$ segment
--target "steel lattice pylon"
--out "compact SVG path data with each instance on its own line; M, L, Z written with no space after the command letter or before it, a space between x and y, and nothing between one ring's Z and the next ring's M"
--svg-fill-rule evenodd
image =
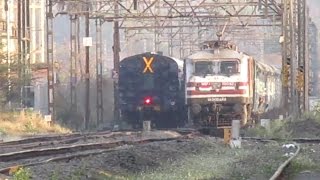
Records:
M284 96L283 103L283 107L291 107L285 111L290 114L294 117L299 115L305 111L308 111L308 103L309 69L309 61L308 50L309 52L308 43L307 30L308 24L307 20L309 16L307 12L306 1L304 0L283 0L284 7L283 18L283 37L284 35L283 50L283 91Z

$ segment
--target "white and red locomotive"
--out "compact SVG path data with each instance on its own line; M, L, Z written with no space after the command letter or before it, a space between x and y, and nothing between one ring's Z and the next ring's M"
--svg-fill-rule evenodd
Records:
M241 120L243 125L250 121L253 114L260 114L280 108L281 84L280 70L274 67L255 60L250 56L237 50L236 46L230 44L224 41L214 41L205 43L207 47L189 56L185 60L184 73L186 85L185 90L186 98L186 102L188 109L188 121L196 125L220 127L223 126L230 126L232 121L236 119Z

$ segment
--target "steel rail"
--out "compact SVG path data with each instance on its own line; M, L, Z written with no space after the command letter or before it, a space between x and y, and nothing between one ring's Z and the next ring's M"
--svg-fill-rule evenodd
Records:
M281 164L273 175L269 180L275 180L280 179L281 175L283 175L284 170L287 168L290 163L299 153L301 148L300 147L298 144L295 144L295 145L297 148L296 152L289 158L283 163Z
M83 153L75 154L64 156L55 157L44 160L31 163L19 164L20 165L11 166L3 168L0 169L0 174L5 175L9 175L16 171L20 168L35 166L44 164L52 162L56 162L66 160L70 160L75 158L91 156L91 155L95 155L108 152L112 152L118 150L115 148L112 149L102 150L93 151L88 153Z
M14 145L18 145L32 143L44 141L57 140L65 138L72 138L79 137L82 135L79 133L71 133L73 134L60 135L56 135L42 136L38 137L24 138L25 139L11 141L3 142L0 143L0 147L5 146Z
M106 134L99 134L85 135L77 137L71 138L62 139L49 141L44 141L31 143L23 144L18 144L6 146L3 146L3 148L14 148L29 149L46 146L62 144L72 144L82 140L86 141L94 139L102 138L107 139L105 138L110 138L114 137L118 135L122 135L124 133L110 133Z
M125 145L133 145L149 143L154 142L171 141L176 140L178 141L184 139L188 139L191 137L187 135L186 136L182 136L171 138L152 138L139 140L129 141L118 141L106 143L84 144L74 146L58 148L44 149L41 150L25 151L3 154L0 155L0 161L6 162L14 160L20 160L28 158L36 158L40 156L51 155L66 154L64 153L72 152L73 154L65 156L52 157L45 160L38 161L24 164L20 164L6 167L0 169L0 174L9 175L21 168L29 166L34 166L51 162L59 161L67 159L69 160L74 158L83 157L99 154L107 152L116 151L118 147ZM85 150L94 150L90 152L80 153L74 153L78 151L82 151Z
M251 137L242 137L243 140L250 140L263 141L267 142L268 141L290 141L298 143L320 143L320 139L318 138L294 138L290 139L274 138L267 138Z
M179 137L167 138L153 138L138 140L129 141L127 140L121 140L104 143L98 143L80 144L67 146L50 148L36 149L20 151L16 152L6 153L0 154L0 162L7 162L25 159L33 158L43 156L56 155L60 154L73 153L79 151L93 150L100 149L108 149L117 147L123 145L133 145L143 143L161 141L167 141L181 139L185 138L189 138L189 136L177 136Z
M18 145L27 144L41 142L59 140L64 140L76 138L87 136L104 135L109 134L113 131L102 131L104 132L100 132L82 133L78 132L67 134L48 135L36 137L32 137L24 138L20 140L9 141L5 142L0 142L0 147Z

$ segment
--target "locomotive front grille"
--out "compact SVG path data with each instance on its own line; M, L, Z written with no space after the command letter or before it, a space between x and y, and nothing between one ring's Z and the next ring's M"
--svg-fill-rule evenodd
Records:
M145 110L148 109L148 110L161 111L161 107L159 105L156 105L152 106L138 106L137 109L139 111Z
M232 120L236 120L240 116L239 111L238 113L234 107L238 105L233 104L229 104L227 105L220 105L220 112L218 112L219 116L217 120L216 121L216 127L220 128L225 127L231 127L232 123Z

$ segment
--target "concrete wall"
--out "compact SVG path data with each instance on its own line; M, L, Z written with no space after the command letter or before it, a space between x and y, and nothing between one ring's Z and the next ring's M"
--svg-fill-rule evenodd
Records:
M66 124L72 126L72 128L81 128L83 125L85 113L85 82L80 81L77 85L76 91L77 95L77 111L71 111L70 100L70 87L69 83L57 84L55 91L55 101L57 116L57 120L61 121ZM34 110L44 115L48 114L47 85L45 78L39 79L33 83L34 99ZM112 79L108 78L103 78L103 102L104 110L103 112L104 116L102 126L107 126L113 119L113 83ZM96 114L97 116L96 99L96 86L95 79L91 79L90 90L90 107L91 111L90 116L90 122L91 126L95 126L97 121Z
M44 115L48 114L48 100L47 87L48 87L46 83L37 83L34 87L34 110L38 112L39 112Z

